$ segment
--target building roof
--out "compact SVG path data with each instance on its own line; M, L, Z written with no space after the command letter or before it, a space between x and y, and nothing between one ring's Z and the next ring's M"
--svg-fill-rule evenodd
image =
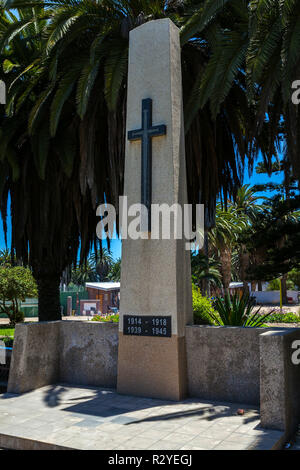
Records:
M119 290L120 288L120 282L89 282L85 283L86 288L91 288L96 289L109 291L112 290Z
M231 289L243 287L243 282L230 282L229 287Z

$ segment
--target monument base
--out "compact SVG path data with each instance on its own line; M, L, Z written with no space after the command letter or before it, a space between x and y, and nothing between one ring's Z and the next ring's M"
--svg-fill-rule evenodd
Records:
M119 332L118 372L117 387L118 393L155 398L174 400L181 400L187 395L187 378L186 355L185 338L174 335L169 338L139 336L128 336Z

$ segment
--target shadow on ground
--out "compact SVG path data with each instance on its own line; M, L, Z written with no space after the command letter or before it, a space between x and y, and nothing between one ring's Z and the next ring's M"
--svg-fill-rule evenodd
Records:
M181 405L190 405L200 400L191 398L178 402L148 398L119 395L113 390L107 389L89 389L94 393L83 395L77 397L64 399L63 395L66 389L63 385L54 385L45 391L44 398L45 403L50 407L60 406L62 410L67 411L88 417L101 418L105 420L121 415L131 414L137 411L142 411L153 410L152 415L141 418L124 417L123 424L128 425L136 423L140 423L164 421L169 421L188 418L199 418L199 420L213 421L223 417L232 417L237 415L237 411L239 407L243 406L245 410L245 414L240 417L240 424L247 424L259 420L259 411L254 409L249 405L240 405L225 403L212 403L205 400L201 400L201 407L195 403L195 407L184 410L155 414L155 410L163 406L177 407ZM247 408L251 413L247 417ZM80 403L73 403L80 401Z

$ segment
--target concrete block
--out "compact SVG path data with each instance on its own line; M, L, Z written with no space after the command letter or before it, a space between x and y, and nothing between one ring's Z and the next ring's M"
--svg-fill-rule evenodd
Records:
M291 344L296 340L300 340L300 329L291 328L263 333L260 337L260 401L261 423L263 427L285 431L285 436L287 440L295 432L300 421L300 365L293 364L292 359L292 354L294 351Z
M63 321L60 326L61 330L60 351L60 381L67 383L104 386L105 387L116 387L117 379L118 337L118 325L113 323L88 322L68 321Z
M259 383L260 379L260 369L259 336L263 330L258 328L216 327L194 325L186 327L186 336L188 383L189 394L193 396L213 400L243 403L258 405L260 397Z
M117 379L118 337L118 324L109 323L66 321L46 322L18 324L16 330L8 386L8 393L22 393L39 388L43 386L60 382L87 385L95 385L107 387L115 387Z
M22 393L30 391L48 384L57 382L59 379L59 352L60 322L43 322L39 323L25 323L16 325L13 351L9 375L8 388L8 393Z

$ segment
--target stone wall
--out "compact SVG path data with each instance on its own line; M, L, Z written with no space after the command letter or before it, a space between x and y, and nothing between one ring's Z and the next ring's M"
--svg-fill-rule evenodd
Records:
M283 430L285 438L290 438L300 421L300 365L293 364L291 359L294 352L292 345L295 340L300 341L300 329L270 329L227 327L212 327L192 325L186 327L187 377L188 395L204 399L260 405L261 423L263 427ZM118 325L110 323L67 321L19 324L16 328L8 387L8 393L23 393L50 384L60 382L82 385L102 386L116 388L117 378L118 348L119 337Z
M263 330L257 328L217 327L192 325L186 327L187 364L188 374L188 386L190 395L211 400L237 402L258 405L260 398L260 365L259 336Z
M8 385L8 392L15 393L23 393L59 381L59 352L60 322L45 322L41 323L18 323L15 330L14 344L11 362Z
M186 327L187 366L188 376L188 391L191 396L212 400L252 404L260 407L261 423L263 427L285 431L285 438L290 438L300 422L300 365L293 364L291 358L294 351L291 346L294 340L300 340L300 329L291 328L287 329L270 328L212 327L194 325Z
M68 383L79 384L98 385L110 387L116 387L117 375L118 341L118 325L112 323L68 321L63 321L60 326L61 333L60 346L60 381Z
M8 386L8 393L23 393L50 384L58 382L66 382L81 385L92 385L108 387L115 387L117 378L118 336L118 325L110 323L67 321L60 321L56 322L26 323L17 325L16 330Z
M260 398L261 422L263 427L284 430L295 430L300 422L300 364L296 365L292 363L292 354L294 351L291 344L296 340L300 341L300 330L290 329L266 332L260 335L260 352L261 356L260 369Z

